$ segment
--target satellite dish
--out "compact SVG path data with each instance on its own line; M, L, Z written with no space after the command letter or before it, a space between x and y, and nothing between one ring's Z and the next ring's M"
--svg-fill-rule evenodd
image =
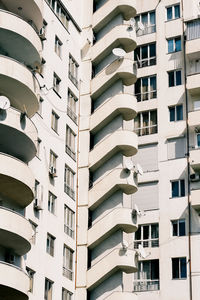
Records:
M138 30L142 30L142 32L145 28L142 22L140 21L138 21Z
M134 166L132 161L128 160L126 161L125 161L124 165L125 169L129 170L129 171L133 169Z
M136 167L137 173L141 175L143 175L143 171L141 166L139 165L141 164L137 164Z
M112 52L114 55L119 57L122 58L126 55L126 52L121 48L114 48L112 51Z
M146 252L142 245L140 243L139 245L139 250L138 251L140 256L145 259L147 257L151 254L150 253L146 253Z
M140 216L144 216L145 215L144 211L140 210L139 209L137 205L135 204L134 203L134 207L139 217Z
M122 243L122 246L123 250L127 250L129 246L129 243L125 240L123 241L122 241L121 245Z
M7 110L10 106L10 100L5 96L0 96L0 109L5 110Z

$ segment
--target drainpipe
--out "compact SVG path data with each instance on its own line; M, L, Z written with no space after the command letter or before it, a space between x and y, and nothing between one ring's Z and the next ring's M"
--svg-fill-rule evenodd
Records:
M187 74L186 53L185 48L186 44L186 38L184 32L184 22L183 11L184 7L183 4L183 0L181 0L182 14L182 21L183 41L183 51L184 61L183 65L184 69L184 89L185 93L186 113L186 145L187 153L186 151L187 163L187 171L188 191L188 198L187 196L188 204L188 251L189 259L188 257L189 269L189 286L190 300L194 299L193 298L192 291L192 270L191 263L192 265L191 252L191 220L191 198L190 177L190 147L189 132L188 111L188 93L186 84L187 80Z

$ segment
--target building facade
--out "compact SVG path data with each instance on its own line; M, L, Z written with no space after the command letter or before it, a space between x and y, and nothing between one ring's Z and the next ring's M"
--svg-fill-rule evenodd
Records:
M103 300L130 300L197 300L200 296L199 230L200 192L200 117L199 79L200 69L200 3L196 0L81 0L77 1L67 0L0 0L0 220L0 300Z

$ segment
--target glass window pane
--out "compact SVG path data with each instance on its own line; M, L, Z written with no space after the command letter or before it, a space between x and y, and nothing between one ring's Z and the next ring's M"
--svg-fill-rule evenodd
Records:
M173 234L172 232L173 236L177 236L178 234L178 230L177 221L173 221L172 224L173 230Z
M167 10L167 20L172 20L172 7L168 7Z
M179 220L179 236L185 236L185 220Z
M174 52L173 45L173 39L169 39L171 40L168 40L168 53L170 53Z
M135 240L141 240L141 227L140 225L138 229L135 233Z
M200 134L197 134L197 146L200 147Z
M170 122L176 121L175 120L175 107L171 107L169 108L170 118Z
M159 278L159 260L153 260L151 263L151 280L158 280Z
M177 121L182 120L183 120L183 106L182 105L178 105L176 108L177 117Z
M155 25L155 12L151 12L150 15L150 23L151 25Z
M174 72L170 72L168 73L169 79L169 87L173 87L175 85L174 80Z
M149 239L149 225L145 226L143 226L143 238L144 240Z
M181 185L181 197L184 197L185 195L185 181L183 180L180 181Z
M196 110L200 109L200 100L197 100L196 102L195 100L193 104L194 110Z
M174 8L174 12L175 18L180 18L180 5L178 4L179 5L175 5Z
M143 14L142 14L141 18L142 16L141 21L144 25L146 25L148 24L148 15L147 13Z
M142 59L148 58L148 46L143 46L142 49Z
M181 51L181 38L175 38L175 51Z
M175 181L171 183L172 185L172 197L178 197L179 195L179 182L177 181Z
M181 275L180 273L181 277L182 278L186 278L187 277L186 266L186 258L180 258L180 267Z
M176 71L176 83L177 87L179 85L181 85L181 71L179 70L180 71Z
M156 56L156 45L154 44L150 44L149 48L150 50L149 49L150 53L150 57L152 57Z
M158 224L152 224L151 227L151 238L158 238L159 236L159 231Z
M151 90L156 90L156 77L154 76L152 77L150 77L150 90L153 91Z
M179 258L172 258L172 278L175 279L179 278Z

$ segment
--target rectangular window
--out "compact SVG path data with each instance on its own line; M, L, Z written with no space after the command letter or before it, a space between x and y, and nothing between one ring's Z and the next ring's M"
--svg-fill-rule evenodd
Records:
M139 36L144 35L156 32L156 24L155 11L153 11L149 12L143 13L135 17L136 25L136 30L137 36Z
M40 97L39 102L39 106L38 113L41 117L42 115L42 110L43 102L44 102L43 98Z
M186 139L183 137L179 137L177 138L167 139L167 149L168 159L174 159L181 158L185 157L186 151Z
M75 214L69 207L65 205L64 212L64 229L65 233L71 237L72 238L74 238L74 234L75 218Z
M52 300L53 284L54 283L50 280L46 278L45 279L45 284L44 299L47 300Z
M173 198L180 197L184 197L185 195L185 181L184 179L180 179L182 180L171 181L171 197Z
M146 135L153 134L157 133L157 110L153 110L151 111L147 111L138 113L136 118L134 120L134 131L140 136Z
M135 232L135 236L134 249L138 249L140 244L141 245L145 248L148 247L158 247L159 245L159 225L158 223L154 223L156 224L139 225L138 230Z
M76 160L75 145L75 139L76 135L75 134L69 126L67 124L66 129L66 153L72 158L75 160Z
M180 4L175 4L177 5L170 6L166 8L167 14L167 21L169 21L175 19L180 18Z
M54 251L55 237L54 237L48 233L47 233L46 248L46 252L52 256L54 256Z
M187 30L186 32L187 40L191 40L200 38L200 19L197 19L186 23L187 25Z
M148 261L139 261L138 264L138 270L136 274L135 272L134 287L134 292L149 291L159 290L159 260L150 260Z
M56 167L56 161L58 156L51 150L50 149L50 153L49 168L49 174L54 177L56 177L56 170L57 172Z
M75 173L66 165L65 165L64 182L64 189L65 193L67 193L74 201L75 199L75 192L74 187Z
M32 244L35 245L36 244L36 240L37 226L39 226L30 220L29 221L32 228L33 232L31 240Z
M27 267L26 266L26 270L30 280L29 287L29 292L33 293L34 278L35 273L36 272L31 269Z
M68 279L73 280L73 250L72 250L65 245L64 244L63 253L63 276L67 277Z
M64 288L62 288L62 300L72 300L72 298L73 294Z
M38 209L38 210L42 209L43 197L43 187L40 183L39 181L35 180L34 195L34 209Z
M134 52L134 60L137 62L138 68L141 68L149 66L156 65L156 43L151 43L153 44L144 45L136 48Z
M38 138L37 141L37 150L36 155L39 159L40 157L41 146L41 142L42 142L40 138Z
M59 95L60 90L60 86L61 80L57 75L55 72L53 75L53 90Z
M68 99L67 110L67 114L77 125L77 118L76 109L76 105L78 100L70 90L68 90Z
M60 0L48 0L48 2L50 6L61 22L66 28L67 30L68 28L69 18L67 12L62 4Z
M187 272L186 257L182 257L180 258L172 258L172 279L186 279L187 277Z
M53 111L52 110L51 119L51 127L57 134L58 130L58 124L59 116Z
M75 60L70 54L69 57L69 72L68 74L69 78L78 89L78 69L79 65L78 64Z
M200 136L199 132L196 136L197 146L197 148L200 148Z
M181 74L181 70L176 70L168 72L168 77L169 87L177 86L182 84Z
M140 78L139 78L135 84L135 95L137 99L138 102L153 99L157 97L157 88L156 79L156 75L152 76Z
M172 38L167 40L168 46L168 53L171 53L181 51L181 37L175 37L177 38Z
M54 49L56 53L60 58L61 56L62 43L57 36L55 36L55 49Z
M172 225L172 235L175 236L185 236L186 234L185 223L185 219L178 219L180 220L175 220L171 221Z
M170 122L173 122L183 120L183 105L181 104L182 105L178 105L169 107L169 110Z
M48 211L52 213L53 214L55 214L56 206L56 201L57 197L52 193L49 191L48 198Z

